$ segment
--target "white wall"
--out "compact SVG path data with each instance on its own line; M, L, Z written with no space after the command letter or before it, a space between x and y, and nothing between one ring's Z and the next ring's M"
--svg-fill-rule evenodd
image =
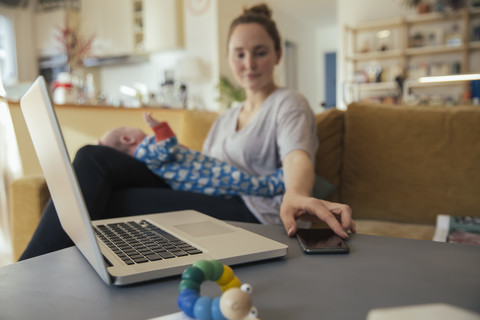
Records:
M282 37L282 41L289 41L295 44L297 49L298 83L298 91L302 93L308 100L313 110L319 110L320 101L317 95L322 76L316 72L319 53L316 49L316 39L315 26L306 21L302 21L299 17L294 17L290 14L277 10L274 14L277 19L278 27Z

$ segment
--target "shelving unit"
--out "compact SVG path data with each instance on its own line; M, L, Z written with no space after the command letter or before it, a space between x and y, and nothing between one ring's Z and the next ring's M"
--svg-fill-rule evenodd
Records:
M473 29L480 27L480 8L469 8L447 13L429 13L403 17L396 19L372 21L360 24L354 27L345 26L344 41L346 68L346 91L350 93L350 102L365 99L383 101L401 103L402 96L398 80L399 77L412 84L421 76L453 74L480 72L480 41L477 30L474 37ZM434 85L418 86L418 88L430 88ZM469 87L463 84L464 91Z
M380 93L387 94L391 97L397 95L398 87L393 76L387 75L384 67L382 70L383 75L379 75L377 70L373 69L376 65L381 66L389 65L389 67L403 72L404 67L403 62L405 53L403 40L405 37L404 18L399 19L379 20L361 24L355 27L345 26L345 30L344 47L347 48L346 57L347 72L350 77L350 81L346 83L344 88L348 95L346 103L353 101L361 100L366 97L376 96ZM379 33L387 31L389 34L383 37L376 37Z

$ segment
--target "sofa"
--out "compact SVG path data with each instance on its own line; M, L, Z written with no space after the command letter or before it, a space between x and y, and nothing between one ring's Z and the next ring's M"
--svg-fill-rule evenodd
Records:
M330 109L316 115L316 120L319 148L316 157L316 172L322 182L320 186L327 200L342 202L350 205L357 225L357 232L364 234L428 240L433 238L437 214L458 215L480 215L480 108L471 106L444 107L410 106L392 106L367 103L351 103L346 110ZM14 181L11 186L12 202L12 239L15 258L20 255L34 231L49 196L48 190L42 175L23 177ZM176 128L180 143L199 150L209 128L216 117L216 113L185 110L182 114L181 128Z

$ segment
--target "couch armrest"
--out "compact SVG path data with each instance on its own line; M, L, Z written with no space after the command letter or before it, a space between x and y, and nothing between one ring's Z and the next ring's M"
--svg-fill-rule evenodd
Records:
M316 156L316 162L315 167L316 173L329 182L335 187L335 192L329 200L338 201L341 186L340 179L342 167L344 130L344 122L345 112L337 109L330 109L316 115L316 121L317 135L319 143L318 150Z
M50 197L49 191L43 176L39 175L27 176L13 181L11 185L12 213L11 221L12 225L11 231L13 254L15 261L20 257L31 238L38 224L43 211Z

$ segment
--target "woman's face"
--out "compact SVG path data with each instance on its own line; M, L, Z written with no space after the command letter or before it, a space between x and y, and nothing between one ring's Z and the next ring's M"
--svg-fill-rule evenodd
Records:
M244 89L252 91L260 91L263 89L267 89L274 85L273 76L274 67L278 64L281 54L275 50L273 40L261 24L254 23L248 23L246 24L240 24L236 26L231 34L228 46L228 61L235 78Z

